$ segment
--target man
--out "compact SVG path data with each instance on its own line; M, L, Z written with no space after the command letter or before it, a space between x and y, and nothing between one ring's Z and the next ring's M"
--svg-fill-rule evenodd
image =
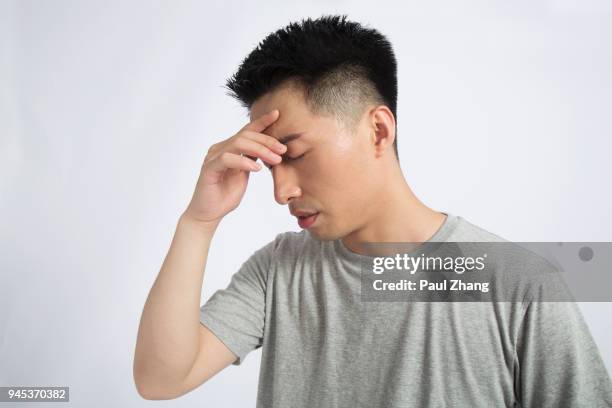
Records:
M263 347L257 407L540 407L611 406L610 378L575 303L493 302L361 302L359 272L363 242L506 241L457 215L430 209L415 196L404 179L398 160L396 114L397 85L396 62L390 43L380 33L335 15L290 25L268 36L244 61L227 86L250 112L251 122L231 137L212 146L207 153L191 202L180 218L169 252L147 299L139 330L133 371L139 393L146 399L171 399L193 390L230 364L239 365L250 351ZM209 245L222 218L240 204L251 171L260 171L260 159L272 173L276 202L287 205L303 230L278 234L275 239L254 253L233 276L228 288L216 292L200 309L199 303Z

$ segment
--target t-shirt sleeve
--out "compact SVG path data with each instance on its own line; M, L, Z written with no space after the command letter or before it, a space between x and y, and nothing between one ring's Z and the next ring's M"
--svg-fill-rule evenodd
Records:
M545 301L548 295L546 290L541 288L525 305L523 321L518 334L517 343L518 374L517 385L521 406L526 408L601 407L612 407L612 383L606 368L577 303L570 301L557 302ZM558 283L553 285L555 291L562 290Z
M262 346L264 327L266 287L268 275L277 238L255 252L244 262L237 272L233 275L229 284L226 288L217 290L200 309L200 322L204 325L238 357L232 364L239 366L248 353Z

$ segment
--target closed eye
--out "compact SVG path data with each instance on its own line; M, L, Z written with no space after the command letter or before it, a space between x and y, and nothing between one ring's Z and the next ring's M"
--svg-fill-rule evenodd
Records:
M286 155L281 155L282 159L282 162L292 162L300 159L306 155L306 153L300 155L295 157L291 157L285 154ZM271 166L268 164L264 162L264 165L271 171L273 166Z
M305 153L296 157L283 156L283 159L286 161L293 161L297 160L301 158L305 155Z

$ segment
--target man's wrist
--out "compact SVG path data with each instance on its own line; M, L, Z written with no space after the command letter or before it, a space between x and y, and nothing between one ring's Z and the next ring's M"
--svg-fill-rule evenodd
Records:
M194 228L205 232L214 233L220 222L220 220L210 221L204 221L196 219L186 212L184 212L179 219L179 223L186 226L190 228Z

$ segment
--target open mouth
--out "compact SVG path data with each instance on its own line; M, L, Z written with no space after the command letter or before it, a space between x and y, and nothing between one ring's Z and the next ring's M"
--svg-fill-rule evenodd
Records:
M298 216L298 223L300 227L306 229L312 226L316 220L317 216L318 216L318 212L316 213L315 213L303 216Z

